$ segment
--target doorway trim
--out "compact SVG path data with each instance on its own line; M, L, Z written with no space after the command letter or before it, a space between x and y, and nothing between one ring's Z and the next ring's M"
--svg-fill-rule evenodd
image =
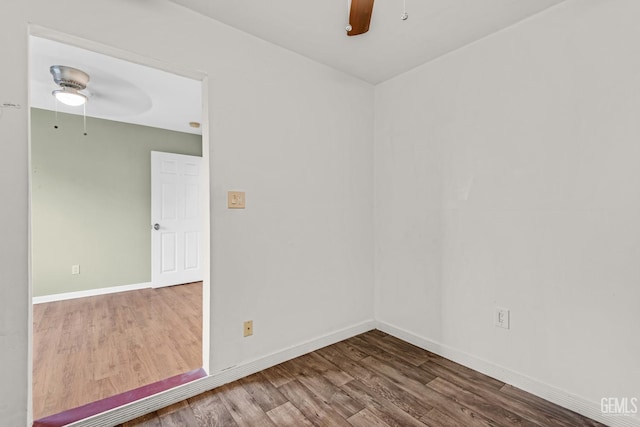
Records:
M211 279L210 269L211 265L211 207L210 174L211 161L210 150L209 103L209 90L208 77L206 73L185 68L175 64L165 62L86 39L34 24L29 24L27 37L40 37L110 56L123 60L175 74L201 82L202 116L201 122L202 136L202 174L201 178L202 198L202 231L203 235L202 248L203 287L202 312L203 327L202 332L202 368L208 376L210 372L210 359L211 330L210 323ZM27 395L28 400L27 417L30 426L33 422L33 385L32 381L33 361L33 280L31 272L32 266L31 218L32 206L29 202L29 229L28 258L29 272L28 359L29 365ZM189 389L192 382L175 387L171 393L160 393L144 399L149 404L160 404L164 406L181 401L183 395L190 395ZM31 170L31 122L29 114L28 126L29 170ZM141 406L132 404L124 405L122 412L141 411ZM29 201L31 201L31 175L29 175ZM31 61L29 56L28 70L31 70ZM90 420L101 416L99 414L86 420ZM27 109L31 109L30 98ZM30 82L27 92L31 92ZM84 424L83 421L77 421L80 425ZM144 415L143 411L137 415Z

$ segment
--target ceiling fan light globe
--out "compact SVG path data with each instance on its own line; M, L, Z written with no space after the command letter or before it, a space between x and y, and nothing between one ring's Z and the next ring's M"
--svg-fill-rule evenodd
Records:
M64 88L62 89L56 90L52 93L58 101L66 105L73 106L80 106L86 103L87 97L74 89L68 88Z
M345 29L346 29L347 32L352 31L353 27L349 24L348 24Z

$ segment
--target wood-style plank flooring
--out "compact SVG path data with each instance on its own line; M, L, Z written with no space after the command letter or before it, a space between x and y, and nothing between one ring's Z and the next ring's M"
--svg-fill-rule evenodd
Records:
M426 351L379 331L371 331L292 360L124 424L119 427L150 427L245 426L250 427L273 426L325 426L329 427L428 426L554 426L569 427L602 425L530 394Z
M156 289L148 289L34 305L33 390L34 419L38 419L124 392L202 367L202 282L190 284Z

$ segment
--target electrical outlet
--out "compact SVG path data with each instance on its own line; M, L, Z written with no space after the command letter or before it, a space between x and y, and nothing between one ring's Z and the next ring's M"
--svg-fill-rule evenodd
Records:
M80 274L80 266L78 265L72 265L71 268L71 273L72 275L76 275Z
M495 315L495 326L507 329L510 329L510 312L508 309L502 308L496 308Z
M253 321L251 320L244 322L244 337L247 337L253 335Z

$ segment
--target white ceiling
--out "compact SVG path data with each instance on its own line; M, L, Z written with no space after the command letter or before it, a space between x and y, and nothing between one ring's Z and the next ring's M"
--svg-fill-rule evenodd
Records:
M201 135L201 129L195 129L189 126L190 121L201 122L202 111L201 92L201 82L156 69L137 64L43 38L30 37L30 103L32 107L55 111L56 103L51 91L59 88L54 82L49 70L50 65L65 65L81 69L90 75L90 80L86 90L82 91L90 97L86 105L87 116L143 125ZM58 102L57 111L74 114L83 114L83 107L70 107Z
M347 0L170 0L241 30L374 84L381 82L513 24L565 0L405 0L409 19L403 22L400 18L403 10L403 0L376 0L369 32L360 36L346 37L345 27L347 23Z
M406 0L409 20L400 20L404 0L379 0L375 2L370 32L354 37L346 36L347 0L169 0L246 32L374 84L379 83L524 19L565 0ZM89 95L86 111L88 116L198 134L202 131L188 126L191 121L202 122L201 82L191 79L43 38L31 37L31 106L55 111L56 105L51 92L57 88L48 69L53 64L72 66L87 72L91 79L85 92ZM82 115L82 107L68 107L58 102L58 111Z

